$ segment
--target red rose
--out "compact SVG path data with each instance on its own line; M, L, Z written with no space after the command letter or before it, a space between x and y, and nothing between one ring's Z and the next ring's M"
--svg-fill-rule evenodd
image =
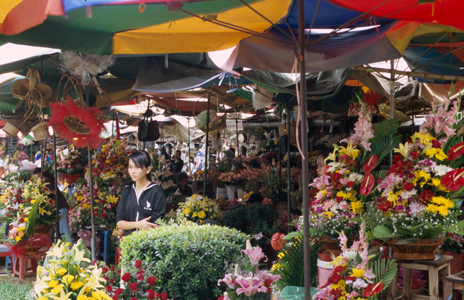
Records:
M137 283L133 282L134 283L130 283L129 286L130 291L133 292L138 291L138 287Z
M363 292L363 296L367 298L367 297L371 297L378 294L383 290L385 285L384 284L383 282L379 282L381 283L372 284L366 287Z
M108 292L112 292L112 287L110 286L106 286L106 291Z
M143 274L139 274L138 276L138 280L140 281L144 280L144 275Z
M149 278L148 276L148 280L149 286L152 286L156 283L157 279L158 278L150 276Z
M334 270L333 268L333 272L338 273L342 272L344 268L343 266L337 266Z
M128 282L129 281L131 277L130 273L125 273L121 278L124 282Z
M224 296L220 296L217 300L224 300Z
M393 162L397 162L402 160L403 158L404 157L400 154L396 154L393 158Z
M119 296L120 295L123 293L123 289L121 288L119 288L115 290L114 293L114 294Z
M121 274L121 270L118 270L117 273L120 274Z
M411 154L411 156L414 160L418 158L419 156L419 152L417 151L412 151Z
M114 283L114 279L112 277L110 280L110 284L113 284Z
M113 300L119 300L119 299L118 295L115 295L110 298Z
M164 292L160 294L160 299L163 300L167 300L168 296L166 292Z
M114 266L112 264L110 267L111 272L112 271L114 271Z
M108 277L106 276L102 277L106 280L104 281L107 281Z
M151 289L146 291L148 293L147 298L147 299L151 300L155 298L155 291Z
M410 191L414 188L414 185L411 183L409 182L405 184L403 188L405 189L403 190Z
M440 148L441 146L440 142L436 140L432 140L432 147L435 148Z
M353 181L349 181L347 184L348 187L352 188L354 186L355 182Z
M134 297L129 300L138 300L138 299Z
M393 207L392 206L392 205L390 201L387 200L383 202L378 205L377 206L378 209L384 212L386 212Z
M135 260L135 267L137 268L141 268L142 264L142 261L140 260Z
M102 270L103 273L107 273L109 269L105 267L103 267Z
M434 193L430 190L424 190L421 194L417 196L418 200L424 204L428 204L432 199L434 195Z

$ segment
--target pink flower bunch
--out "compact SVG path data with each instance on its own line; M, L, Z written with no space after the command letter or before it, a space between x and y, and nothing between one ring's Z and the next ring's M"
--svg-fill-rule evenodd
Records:
M428 128L434 131L436 137L444 132L447 135L439 141L441 144L445 143L449 137L454 135L456 131L452 126L456 121L455 117L458 112L458 101L454 101L452 107L450 108L451 101L444 96L444 102L442 104L432 103L432 112L425 116L425 121L420 127L420 132L425 133L429 133Z
M368 113L364 114L362 109L359 112L359 118L355 125L354 133L349 137L345 139L341 140L341 142L346 142L355 146L360 145L368 151L371 151L369 140L374 137L374 129L372 128L371 117Z
M258 266L261 259L266 258L260 247L256 247L252 249L242 250L242 252L246 254L249 259L245 265L241 266L243 270L236 266L234 273L225 274L224 278L218 281L219 287L223 282L227 287L227 295L223 295L220 299L225 300L235 299L241 294L245 295L245 299L253 299L256 297L268 295L272 293L271 284L280 279L280 275L274 275L265 270L258 270Z

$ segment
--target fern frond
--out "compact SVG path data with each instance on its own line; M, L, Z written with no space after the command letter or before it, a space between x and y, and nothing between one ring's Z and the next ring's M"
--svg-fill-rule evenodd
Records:
M379 225L374 228L373 236L376 238L381 239L391 238L395 237L395 236L392 231L388 228L382 225Z

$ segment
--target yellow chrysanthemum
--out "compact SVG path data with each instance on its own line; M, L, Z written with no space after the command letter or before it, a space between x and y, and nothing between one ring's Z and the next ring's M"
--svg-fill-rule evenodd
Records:
M85 295L81 295L77 297L77 300L88 300L88 297Z
M440 186L441 182L442 181L438 178L433 178L432 181L431 185L436 186L436 187Z
M445 206L440 206L437 208L437 212L444 217L446 217L449 213L449 211L447 207Z
M357 202L352 202L351 204L351 208L353 212L354 213L356 214L362 212L363 205L362 205L361 201L355 201Z
M204 219L206 216L205 212L204 211L200 211L198 214L198 216L200 219Z
M69 274L68 274L64 276L63 276L62 280L65 284L69 285L74 279L74 276L73 276Z
M187 208L184 210L184 214L188 215L189 213L190 215L190 211L191 212L189 208Z
M63 285L58 285L52 289L51 292L51 293L58 294L60 293L62 286Z

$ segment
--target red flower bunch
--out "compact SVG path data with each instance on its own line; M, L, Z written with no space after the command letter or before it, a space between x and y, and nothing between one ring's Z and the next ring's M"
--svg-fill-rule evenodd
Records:
M140 260L135 260L133 268L128 271L123 273L121 277L119 266L110 266L110 268L104 267L102 269L102 274L106 280L106 291L108 295L112 297L113 300L132 299L138 299L145 298L149 300L167 300L168 296L166 292L161 292L160 294L161 287L156 286L157 278L146 274L146 270L142 267L144 263ZM124 288L120 288L119 285L121 279L124 283Z

